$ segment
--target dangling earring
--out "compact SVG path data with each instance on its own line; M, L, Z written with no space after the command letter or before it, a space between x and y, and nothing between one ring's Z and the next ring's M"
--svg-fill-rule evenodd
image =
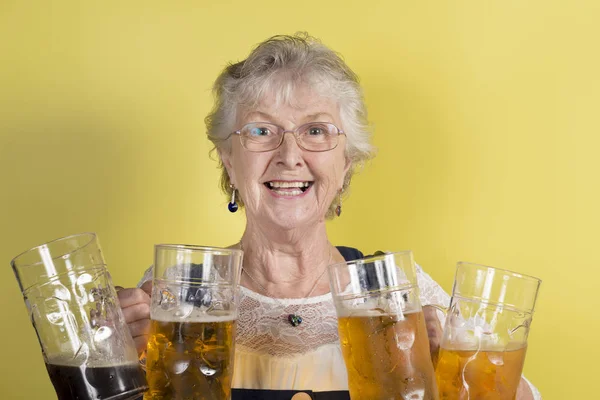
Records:
M339 202L336 208L335 209L335 213L338 217L341 215L342 207L342 197L343 189L341 189L339 193Z
M232 188L232 195L230 203L228 205L228 209L231 213L235 213L238 209L239 208L238 205L235 200L236 190L236 188L231 184L230 183L230 188Z

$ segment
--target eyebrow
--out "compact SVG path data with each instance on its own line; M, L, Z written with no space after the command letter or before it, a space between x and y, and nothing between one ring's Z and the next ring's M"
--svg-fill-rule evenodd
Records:
M261 111L253 111L247 114L246 114L245 118L248 118L256 116L265 120L265 122L272 122L274 121L273 117L269 114Z
M322 112L318 112L318 113L307 115L304 119L304 121L321 121L321 120L322 116L329 120L327 121L322 121L323 122L333 122L333 117L328 113Z

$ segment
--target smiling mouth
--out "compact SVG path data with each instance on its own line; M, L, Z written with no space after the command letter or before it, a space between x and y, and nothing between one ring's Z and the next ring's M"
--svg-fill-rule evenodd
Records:
M292 182L286 181L270 181L263 183L267 188L274 193L281 196L299 196L305 192L313 185L313 181L303 181L305 182L297 181Z

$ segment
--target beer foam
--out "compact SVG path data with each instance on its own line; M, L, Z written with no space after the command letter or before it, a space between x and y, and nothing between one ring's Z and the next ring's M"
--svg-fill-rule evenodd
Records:
M189 313L187 315L179 316L176 314L178 310L164 310L157 308L151 310L151 319L155 321L166 322L203 322L205 323L233 321L237 319L237 312L231 311L225 311L209 313L205 311L195 308Z
M404 316L417 313L422 311L419 309L413 309L401 311L393 312L386 312L383 310L371 309L363 309L358 308L354 309L345 309L340 312L338 311L339 318L360 317L389 317Z
M517 351L528 348L526 343L515 343L511 342L507 344L496 343L482 342L479 344L466 343L462 342L463 343L443 343L442 348L448 351L455 351L478 352L506 352Z
M352 296L341 296L334 298L336 309L340 317L359 316L365 317L384 316L393 316L413 313L421 311L418 299L411 296L406 292L397 291L381 292L373 294L364 294Z
M448 328L443 341L443 347L455 350L466 350L473 351L477 350L494 351L505 351L516 350L526 346L525 341L515 341L497 332L487 332L479 326L472 328L460 328L452 327Z

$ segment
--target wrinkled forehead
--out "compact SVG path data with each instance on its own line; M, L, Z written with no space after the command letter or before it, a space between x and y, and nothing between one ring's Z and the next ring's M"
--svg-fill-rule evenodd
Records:
M331 85L324 81L304 79L273 79L264 82L259 86L255 86L251 92L246 94L244 99L238 105L237 119L239 123L246 122L268 115L275 119L288 120L301 122L307 119L322 119L326 122L340 123L339 118L339 105L337 100L332 94Z

